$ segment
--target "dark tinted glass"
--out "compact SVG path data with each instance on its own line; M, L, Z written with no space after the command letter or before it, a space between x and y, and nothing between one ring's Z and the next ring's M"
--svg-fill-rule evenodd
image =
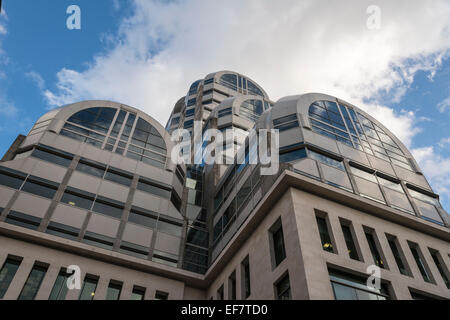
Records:
M280 300L290 300L291 298L291 292L290 288L289 275L286 275L280 280L276 286L277 295L277 299Z
M68 291L67 280L70 276L64 269L59 272L59 273L57 278L55 282L49 297L49 300L65 300Z
M15 189L19 189L21 186L24 180L24 178L22 177L18 177L3 173L0 172L0 185L2 185Z
M39 266L40 265L35 265L32 270L18 298L18 300L34 300L38 292L41 285L43 279L47 271L47 267Z
M32 181L28 180L24 185L21 190L30 193L47 198L52 199L57 191L57 187L55 186L49 186Z
M84 160L80 160L80 161L77 166L76 170L82 172L98 177L103 177L105 170L106 169L99 166L97 166Z
M92 210L96 212L100 213L113 217L117 218L121 218L123 210L123 206L119 207L113 204L97 200L94 204L93 208Z
M355 260L359 260L358 254L356 248L351 230L349 226L347 225L341 225L344 237L347 247L350 258Z
M327 224L325 219L320 217L316 217L317 222L321 241L323 250L330 252L333 252L333 247Z
M83 285L79 298L79 300L93 300L97 286L98 282L98 278L97 278L86 276Z
M171 190L166 187L159 186L155 183L152 183L148 181L143 180L139 180L137 187L137 189L146 192L159 196L164 198L169 199L171 195Z
M93 201L93 198L87 197L70 192L66 191L63 196L61 200L61 202L74 206L75 206L89 210L91 209Z
M275 261L277 267L286 257L286 253L285 249L283 231L281 225L273 234L273 243L274 247Z
M122 284L116 283L111 281L108 287L106 296L106 300L119 300L120 295L122 288Z
M110 169L108 169L107 173L106 171L105 179L108 180L127 186L131 186L132 178L132 176L124 173L122 173L116 170Z
M72 159L64 157L45 151L37 149L35 149L32 154L32 157L34 157L48 162L66 167L69 167L70 163L71 163Z
M21 261L16 259L8 258L4 264L0 272L0 299L2 299L3 298L11 283L20 265Z

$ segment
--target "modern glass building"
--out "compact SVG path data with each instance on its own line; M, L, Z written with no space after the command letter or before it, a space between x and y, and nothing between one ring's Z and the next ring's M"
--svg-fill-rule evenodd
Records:
M0 163L0 299L76 300L227 299L450 299L450 219L410 152L386 127L357 107L336 97L315 93L285 97L274 103L256 82L239 73L223 71L211 74L192 84L186 96L177 102L165 128L150 116L132 107L108 101L84 101L53 110L41 117L26 136L18 136ZM170 134L177 129L194 130L194 120L201 122L201 133L207 129L232 130L231 152L215 155L230 160L229 164L174 164L171 158L174 145ZM251 129L279 129L279 167L274 175L262 175L263 164L249 164L256 151L247 136ZM367 268L374 265L381 269L381 285L377 288L367 287ZM73 290L66 287L73 265L79 268L80 287ZM237 162L239 149L247 161ZM203 136L203 148L212 142ZM196 156L192 147L188 155L193 160Z

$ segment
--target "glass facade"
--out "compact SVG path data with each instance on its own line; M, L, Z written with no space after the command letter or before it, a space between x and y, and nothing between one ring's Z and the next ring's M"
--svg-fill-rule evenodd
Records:
M37 265L35 264L32 269L22 290L17 300L34 300L38 292L40 287L49 266Z
M18 259L9 257L8 258L5 262L0 271L0 299L4 299L3 298L11 283L21 263L22 258Z
M364 278L334 270L329 270L330 279L334 295L336 300L389 300L390 298L388 287L386 283L381 283L381 287L379 289L368 287Z

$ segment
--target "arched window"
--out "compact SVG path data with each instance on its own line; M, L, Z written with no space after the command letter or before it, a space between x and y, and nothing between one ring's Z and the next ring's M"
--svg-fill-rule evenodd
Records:
M117 110L116 108L98 107L94 107L77 112L69 118L60 133L62 135L87 143L91 144L97 147L101 147L109 130Z
M263 92L251 81L249 80L247 80L248 93L253 95L264 96Z
M242 117L254 122L256 122L257 121L264 110L263 106L263 102L260 100L252 99L243 102L240 107L240 111L239 115Z
M398 146L385 131L360 113L356 113L351 107L331 101L316 101L309 107L309 115L313 131L341 142L372 155L390 162L407 169L412 170L408 160Z
M226 74L222 75L219 81L220 84L233 90L237 91L237 75L233 74Z

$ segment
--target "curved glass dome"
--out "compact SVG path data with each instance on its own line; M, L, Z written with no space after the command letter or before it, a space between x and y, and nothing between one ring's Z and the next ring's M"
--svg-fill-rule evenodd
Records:
M413 170L407 158L399 147L389 136L385 131L359 112L355 112L351 107L331 101L323 101L315 101L309 108L309 114L312 130L317 133L334 139L344 143L354 148L395 164L409 170Z
M124 155L128 157L157 167L164 168L166 160L167 149L165 141L157 130L152 125L142 118L138 117L134 113L119 109L106 107L95 107L80 111L69 117L60 133L60 134L82 142L90 144L102 149Z

